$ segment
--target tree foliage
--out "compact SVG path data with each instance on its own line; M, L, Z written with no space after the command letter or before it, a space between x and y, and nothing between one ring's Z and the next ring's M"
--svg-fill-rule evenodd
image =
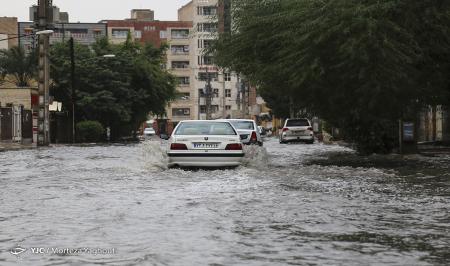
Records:
M175 78L166 71L161 68L164 58L166 47L156 48L149 44L144 46L130 41L120 45L112 45L105 39L100 39L91 49L82 45L75 45L75 96L77 121L90 120L101 122L104 127L111 127L112 138L117 138L138 129L141 123L146 120L149 113L158 114L164 114L167 102L175 96ZM62 101L67 110L71 111L71 75L70 48L68 43L59 43L51 49L52 66L51 73L53 82L52 93L58 101ZM115 54L114 58L102 57L108 54Z
M449 2L442 0L387 0L383 1L337 0L232 0L232 10L233 30L222 34L210 49L219 65L230 68L243 74L259 87L262 94L278 116L286 118L286 110L278 108L283 99L291 98L298 109L307 108L341 129L347 138L357 143L360 150L366 152L389 152L395 143L395 123L399 118L414 119L414 111L424 104L443 104L449 102L450 16Z
M13 83L16 87L31 87L33 79L35 77L37 69L37 58L36 54L34 50L27 54L24 49L20 46L16 46L6 50L0 50L0 83L4 83L9 82Z

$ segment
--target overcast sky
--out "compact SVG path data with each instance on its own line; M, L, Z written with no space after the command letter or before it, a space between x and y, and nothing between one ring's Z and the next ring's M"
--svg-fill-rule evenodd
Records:
M130 18L130 9L151 9L155 11L155 19L160 20L177 20L177 10L191 0L53 0L53 4L59 7L61 11L68 12L71 22L97 22L104 19L121 19ZM18 17L19 21L29 21L29 7L34 4L37 4L38 0L0 0L0 16Z

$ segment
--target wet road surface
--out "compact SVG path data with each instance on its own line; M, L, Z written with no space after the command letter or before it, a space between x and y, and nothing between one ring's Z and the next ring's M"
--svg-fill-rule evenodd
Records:
M245 165L234 170L188 171L177 169L166 169L166 158L159 142L149 142L133 145L94 146L84 147L57 146L47 149L6 152L0 153L0 265L446 265L450 264L450 158L413 157L406 160L400 158L356 157L351 150L338 146L293 144L282 145L273 139L264 143L264 148L252 147L246 150ZM396 162L392 164L363 164L361 160L366 162L381 161ZM10 250L18 247L27 250L17 255L11 254Z

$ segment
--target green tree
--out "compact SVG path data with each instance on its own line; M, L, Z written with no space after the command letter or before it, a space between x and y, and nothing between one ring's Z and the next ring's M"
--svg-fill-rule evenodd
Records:
M28 87L32 85L32 82L36 74L37 66L37 60L36 53L33 51L27 54L24 49L18 45L7 50L0 50L0 82L4 84L7 80L18 87Z
M317 1L309 0L281 0L275 1L233 0L232 7L233 28L231 32L221 34L210 50L220 65L242 73L259 86L263 95L278 96L265 98L270 106L278 106L284 97L290 97L297 108L306 108L341 128L347 138L356 143L360 152L389 152L395 144L396 121L401 118L414 119L415 112L424 104L442 102L449 87L448 69L450 45L450 14L448 1L431 0L423 1L390 0L382 1L334 0ZM284 117L287 112L274 108L275 114Z
M146 120L149 113L158 114L164 114L167 103L175 96L175 78L161 67L166 47L156 48L150 45L142 45L129 41L120 45L112 45L105 39L101 39L94 45L92 50L82 45L75 45L76 79L76 109L77 121L89 120L98 121L105 127L111 127L112 139L130 135L130 131L136 131L142 123ZM54 46L52 50L52 77L54 81L52 92L55 97L63 102L66 107L71 107L69 46L63 42ZM115 58L102 58L106 54L114 54Z

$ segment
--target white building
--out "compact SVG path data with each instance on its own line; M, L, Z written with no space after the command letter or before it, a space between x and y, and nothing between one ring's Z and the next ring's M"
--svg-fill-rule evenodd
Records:
M238 97L238 79L237 75L223 70L214 65L211 57L204 55L204 48L207 48L209 44L218 34L218 22L217 18L218 0L193 0L178 10L178 19L181 21L193 21L193 28L191 32L190 44L191 50L190 68L192 68L194 77L191 81L190 87L192 100L196 102L193 110L196 119L206 119L206 100L204 94L209 74L211 78L212 96L211 106L212 111L211 118L241 117L240 106L237 101Z

